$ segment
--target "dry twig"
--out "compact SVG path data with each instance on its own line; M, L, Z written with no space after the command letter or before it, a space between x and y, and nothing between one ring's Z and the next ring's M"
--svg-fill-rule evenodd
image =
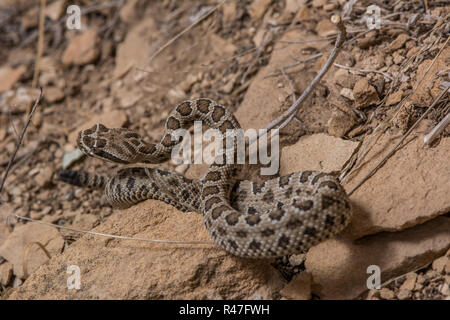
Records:
M287 110L279 117L270 123L264 130L269 131L277 126L281 124L286 125L292 118L292 114L295 114L298 110L300 106L306 99L315 87L332 65L336 58L342 46L346 39L346 30L344 25L342 21L339 16L335 15L331 18L333 23L337 25L338 29L338 34L336 42L334 47L326 63L319 72L302 94L291 107ZM262 133L257 133L259 134L248 141L248 145L250 145L254 142L259 139Z
M334 66L344 69L357 72L360 73L378 73L382 75L389 80L392 81L395 79L390 75L388 73L377 70L367 69L363 69L341 65L340 64L334 63Z
M7 178L12 164L14 161L17 154L19 148L22 142L27 129L31 122L34 112L37 107L42 96L42 88L40 88L40 93L33 106L28 116L27 122L26 123L18 140L13 153L5 171L0 186L0 196Z

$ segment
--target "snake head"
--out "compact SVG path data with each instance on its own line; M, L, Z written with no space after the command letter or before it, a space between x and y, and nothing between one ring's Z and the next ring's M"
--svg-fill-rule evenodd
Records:
M124 128L108 128L101 124L96 124L90 128L80 131L77 139L77 143L80 150L87 155L108 161L125 164L140 162L136 157L135 147L142 142L138 141L142 138L136 133Z

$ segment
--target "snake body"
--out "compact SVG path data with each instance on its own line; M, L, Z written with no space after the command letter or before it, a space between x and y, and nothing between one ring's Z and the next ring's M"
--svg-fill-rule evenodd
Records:
M205 227L216 244L232 254L243 257L256 258L272 258L305 251L314 245L339 233L348 223L351 217L350 203L344 190L335 177L325 173L316 171L301 171L260 183L249 181L236 181L236 177L241 169L241 165L224 161L221 165L214 162L201 180L192 180L174 172L160 169L138 167L121 169L111 177L74 171L60 171L60 179L73 184L100 188L104 188L109 202L116 207L126 207L146 199L158 199L170 204L183 211L195 211L203 214ZM209 99L203 99L182 102L171 111L165 123L165 131L160 143L148 143L138 134L128 129L120 128L111 129L99 124L80 132L77 141L79 148L87 155L122 164L145 163L162 163L170 158L172 150L181 140L171 138L176 129L188 129L195 121L200 120L210 128L218 129L225 136L228 130L240 129L240 125L232 113L223 106Z

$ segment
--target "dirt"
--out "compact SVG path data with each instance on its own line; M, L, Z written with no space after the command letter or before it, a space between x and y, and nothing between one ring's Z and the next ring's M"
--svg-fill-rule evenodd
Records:
M301 137L317 134L330 135L363 146L348 156L348 163L359 163L366 145L373 135L383 135L382 142L407 132L449 83L450 50L448 40L450 32L449 7L442 1L359 1L351 7L341 0L228 1L172 42L168 42L217 5L217 1L149 1L137 0L104 2L76 1L85 12L81 19L81 30L67 29L65 12L68 4L65 0L47 1L42 55L39 60L36 48L39 36L39 4L31 0L1 2L0 7L0 127L0 175L3 176L38 90L32 87L36 61L40 61L37 85L43 89L43 97L35 113L0 196L0 247L28 222L10 217L11 213L61 226L91 229L106 222L114 212L101 191L82 189L57 181L56 173L62 166L64 158L76 149L75 138L79 130L97 122L129 128L154 141L161 138L165 119L172 108L182 100L203 97L214 99L236 113L243 127L263 128L292 104L292 93L298 98L323 65L333 47L337 28L329 20L334 13L343 15L349 38L335 61L342 67L333 66L316 87L288 126L281 130L281 146L291 148L296 156L295 147ZM382 290L372 290L366 295L351 298L376 299L449 299L449 268L442 251L426 257L420 270L411 266L401 269L404 274L384 284ZM0 292L5 296L26 282L22 270L0 254ZM297 293L294 288L313 281L302 273L303 268L285 262L282 273L291 284L284 291L288 299L317 298L308 291ZM70 169L104 173L116 169L118 165L82 156L70 165ZM420 134L426 134L450 112L448 93L426 117L427 125ZM387 197L391 186L397 190L406 187L389 181L389 173L384 172L385 179L379 179L385 188L380 192L369 185L364 190L364 199ZM374 3L380 5L383 18L380 29L368 30L364 16L367 6ZM449 196L428 217L398 224L405 228L412 228L438 216L449 218ZM65 243L58 254L63 254L83 234L58 229ZM428 146L438 153L450 136L450 125ZM418 146L408 159L412 171L424 154ZM380 227L373 232L401 232L394 228L383 228L382 224L388 217L377 211ZM410 201L427 215L427 195ZM194 169L168 162L161 167L184 172ZM429 168L449 168L442 157L429 164ZM394 157L388 167L394 169L403 159ZM449 171L433 174L449 175ZM39 256L40 265L46 260Z

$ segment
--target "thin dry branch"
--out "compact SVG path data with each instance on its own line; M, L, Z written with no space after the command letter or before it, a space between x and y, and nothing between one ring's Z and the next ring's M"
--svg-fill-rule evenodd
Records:
M342 46L346 39L346 29L340 17L335 15L330 19L338 28L338 35L336 40L335 45L327 61L319 72L302 94L291 107L287 110L279 117L270 123L265 129L269 131L277 126L281 125L279 124L287 125L286 120L292 119L292 114L295 114L298 110L300 106L306 99L318 83L326 73L333 64L338 55L340 51ZM248 145L250 145L260 138L261 133L257 133L259 134L248 141Z
M51 255L50 254L44 245L39 242L31 242L29 243L28 243L25 249L23 256L23 278L28 278L28 267L27 269L28 263L28 257L30 250L33 245L37 245L46 255L49 258L47 259L51 259Z
M39 103L43 92L41 87L40 89L40 93L33 106L28 116L27 122L26 123L18 140L13 153L5 171L0 186L0 196L7 178L12 164L14 162L16 155L25 135L27 129L31 122L34 112L37 107Z
M447 45L450 39L450 35L440 49L439 51L433 60L427 68L422 77L417 83L415 87L414 86L414 90L417 90L418 87L424 79L426 75L427 75L429 71L436 61L438 57L439 57L443 50Z
M210 245L214 243L211 241L180 241L166 240L152 239L133 237L115 235L96 232L85 230L64 226L57 225L55 224L29 218L17 215L18 214L13 214L14 217L21 220L39 223L45 225L65 230L82 233L109 238L119 239L124 240L131 240L149 242L153 243L174 244L205 244Z
M322 56L323 55L322 53L318 53L307 58L303 59L291 64L284 66L278 71L273 72L266 76L265 78L276 76L280 75L280 74L288 69L295 67L303 63L305 63L318 58Z
M367 69L363 69L341 65L340 64L334 63L334 66L344 69L357 72L360 73L378 73L382 75L389 80L392 81L395 79L390 75L388 73L377 70Z

